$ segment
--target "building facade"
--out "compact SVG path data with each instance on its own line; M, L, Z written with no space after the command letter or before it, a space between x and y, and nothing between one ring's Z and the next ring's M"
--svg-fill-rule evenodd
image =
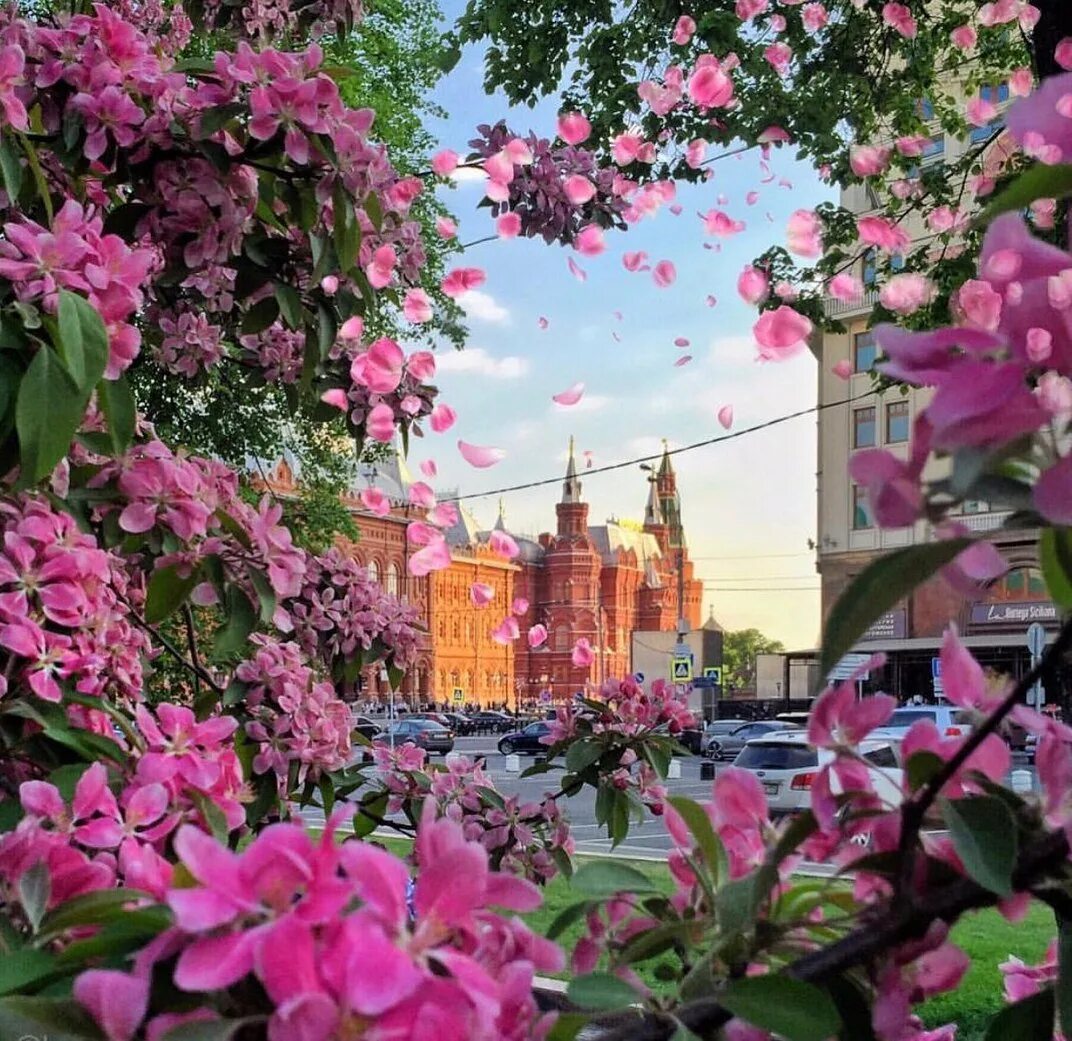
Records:
M816 550L824 621L843 590L874 559L897 548L934 540L938 535L926 520L898 530L877 528L862 488L851 481L847 464L856 450L879 447L907 459L913 421L929 399L929 390L897 387L875 394L872 373L878 351L867 321L877 299L873 261L865 253L856 270L866 288L862 297L852 301L827 300L827 316L841 321L845 331L821 334L811 346L818 359L818 520ZM1042 623L1053 637L1060 617L1056 606L1047 598L1037 560L1037 530L1001 530L1010 513L983 502L966 501L953 519L971 533L986 533L1006 558L1010 569L1003 578L966 596L956 592L941 578L931 579L876 622L854 650L887 652L887 665L872 680L874 686L906 698L940 696L941 685L935 664L945 627L954 622L973 653L986 668L1018 679L1030 667L1025 628L1034 621ZM962 141L936 134L920 164L940 163L948 153L958 153L991 136L995 126L974 129L971 140ZM860 216L877 212L878 202L870 185L855 185L842 192L841 204ZM930 234L917 213L905 221L915 249L925 248ZM932 461L923 475L926 481L948 476L948 469ZM844 381L832 371L837 363L849 361L852 373ZM1002 105L1007 99L1007 88L995 88L993 100ZM1050 701L1063 691L1047 691Z
M406 525L425 516L425 509L409 504L410 476L400 459L362 468L352 491L342 497L360 531L359 539L339 544L390 592L415 605L424 631L417 663L404 678L399 694L409 702L515 707L562 700L599 684L605 679L630 674L632 641L635 631L673 631L682 616L691 630L700 627L702 587L689 560L676 477L668 449L650 479L643 523L612 519L601 525L591 525L571 444L569 460L556 513L555 530L534 537L512 533L521 553L507 562L488 546L492 530L508 531L503 507L493 529L481 530L472 515L459 504L459 520L446 534L452 557L450 567L420 578L409 575ZM297 494L296 476L284 460L271 471L265 485L279 497ZM521 638L503 645L490 635L521 599L526 610L517 616ZM379 701L388 697L388 684L377 668L364 672L358 698ZM371 485L386 494L391 509L385 517L374 514L361 504L360 491ZM574 644L586 637L595 655L590 667L572 663ZM492 602L477 608L469 591L476 582L493 588ZM529 646L528 631L539 623L547 628L548 640L536 649ZM446 490L439 498L448 502L456 493Z

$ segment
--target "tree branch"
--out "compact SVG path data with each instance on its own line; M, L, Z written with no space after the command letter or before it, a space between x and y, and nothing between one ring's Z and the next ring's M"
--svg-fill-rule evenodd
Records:
M218 694L224 694L224 688L201 666L187 659L175 645L155 627L150 624L137 612L129 601L124 598L120 597L130 613L131 618L137 626L159 641L164 648L176 661L193 674L203 680Z

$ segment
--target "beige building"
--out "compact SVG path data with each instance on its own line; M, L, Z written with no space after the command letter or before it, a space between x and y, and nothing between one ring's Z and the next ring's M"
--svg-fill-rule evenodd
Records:
M817 569L820 575L823 619L854 576L881 553L936 537L924 520L909 528L883 531L875 526L864 490L852 482L847 468L852 454L859 449L881 448L907 459L912 425L919 410L926 405L928 390L896 387L875 394L872 372L878 353L868 321L877 297L873 261L866 254L854 269L866 287L863 296L853 301L826 300L826 314L842 323L845 331L818 336L811 346L818 359ZM906 698L919 694L928 699L941 691L934 664L947 623L955 622L978 658L994 670L1018 676L1029 666L1024 631L1032 619L1056 629L1059 614L1045 594L1034 545L1037 532L1020 532L993 536L1010 563L1010 573L973 598L962 599L939 580L930 581L874 624L856 649L860 652L886 651L890 660L875 684ZM964 502L956 519L973 532L996 532L1008 517L1008 511L994 511L984 502ZM974 131L964 142L936 134L920 166L940 163L991 136L994 126ZM842 204L860 216L878 212L878 201L871 186L857 185L842 192ZM917 215L903 224L913 239L913 251L934 237ZM843 380L831 370L839 363L849 362L852 374ZM931 464L924 476L931 479L943 476L941 465ZM990 95L999 103L1008 100L1006 87Z

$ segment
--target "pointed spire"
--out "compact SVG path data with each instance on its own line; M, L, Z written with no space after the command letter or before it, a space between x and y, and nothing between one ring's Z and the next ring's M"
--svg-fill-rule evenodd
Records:
M505 516L505 508L504 499L500 497L498 504L498 516L493 530L506 531Z
M651 476L648 480L649 486L649 494L645 510L644 523L645 527L663 526L664 522L655 478Z
M571 434L569 441L569 454L567 468L563 486L562 503L578 503L582 501L581 494L581 484L578 478L574 450L574 439Z
M672 464L667 440L662 438L663 450L663 454L658 471L658 476L672 476L674 472Z

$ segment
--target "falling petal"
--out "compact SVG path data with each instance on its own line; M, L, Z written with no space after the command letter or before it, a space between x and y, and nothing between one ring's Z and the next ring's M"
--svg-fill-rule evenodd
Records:
M674 363L674 367L680 367L692 361L692 355L686 354L679 357Z
M690 344L690 340L685 337L677 337L674 341L674 345L680 348L688 347Z
M549 321L546 317L540 316L537 323L539 328L542 330L546 330L549 326Z
M717 303L717 298L713 295L708 294L705 299L706 306L711 307L715 307Z
M571 406L577 404L581 399L584 393L585 385L583 382L577 382L569 388L557 394L553 395L552 400L556 403L562 406Z
M621 342L621 338L617 332L612 332L612 336L615 341L620 343Z
M434 478L437 474L437 466L434 460L430 459L421 462L419 468L424 475L430 478Z
M587 274L570 256L567 260L567 265L568 269L573 276L583 283L587 278Z
M746 204L751 206L757 202L760 196L759 191L752 190L747 193L746 198Z
M321 401L343 411L347 410L349 406L347 395L341 388L335 388L324 392L321 396Z
M853 362L848 358L840 360L832 366L831 372L841 380L847 380L853 375Z
M723 405L718 409L717 416L718 421L724 429L729 429L733 422L733 405Z
M617 310L612 313L616 320L621 321L623 318L622 312Z
M681 214L683 207L679 204L674 204L669 207L669 211L672 215L677 216Z
M505 452L501 448L474 445L459 439L458 449L463 458L472 466L478 468L486 468L498 464L505 456Z
M670 286L676 280L676 269L673 263L668 260L658 261L653 272L653 279L657 287L664 288Z

